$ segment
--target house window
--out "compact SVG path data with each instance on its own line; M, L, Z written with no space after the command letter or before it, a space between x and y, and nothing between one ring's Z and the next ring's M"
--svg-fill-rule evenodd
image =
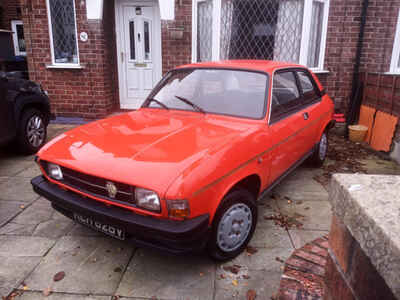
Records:
M325 47L329 7L329 0L257 0L253 1L241 0L193 0L193 20L192 61L199 61L229 59L260 59L275 60L299 63L307 66L314 70L322 70L324 65Z
M393 48L392 55L390 70L391 73L396 73L400 74L400 11L399 13L396 30L394 44Z
M24 33L23 25L22 21L18 20L12 20L11 23L12 32L14 48L16 57L17 56L26 56L26 49Z
M74 0L48 0L49 25L50 37L52 57L54 65L79 65L79 60L77 38L75 7Z

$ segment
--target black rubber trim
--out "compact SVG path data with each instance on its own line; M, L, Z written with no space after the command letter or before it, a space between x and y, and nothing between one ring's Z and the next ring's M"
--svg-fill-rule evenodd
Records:
M43 176L37 176L30 181L35 192L47 199L52 203L53 208L70 218L73 218L73 213L79 213L110 225L115 225L125 230L126 234L126 240L140 246L155 248L177 254L198 251L204 248L207 242L209 235L209 214L199 216L195 218L182 221L176 221L168 219L159 219L147 216L136 214L132 211L114 206L107 206L101 202L89 198L85 198L80 195L73 192L64 190L57 185L50 182Z

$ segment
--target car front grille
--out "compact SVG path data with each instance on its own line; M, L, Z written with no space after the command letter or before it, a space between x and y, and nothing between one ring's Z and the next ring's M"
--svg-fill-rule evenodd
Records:
M63 180L59 181L64 184L80 191L86 194L116 202L121 202L119 203L135 206L134 187L123 183L111 181L103 178L90 175L86 174L61 166L61 168L63 175ZM117 192L114 198L110 197L109 193L106 187L107 182L111 182L117 187ZM46 162L42 162L43 169L47 171Z

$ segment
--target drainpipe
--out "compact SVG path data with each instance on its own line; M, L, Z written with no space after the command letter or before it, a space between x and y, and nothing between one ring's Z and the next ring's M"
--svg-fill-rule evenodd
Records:
M359 99L359 95L361 88L359 81L359 71L361 62L361 58L363 47L365 28L369 3L369 0L363 0L362 6L362 10L360 26L358 44L357 42L356 60L354 65L353 74L352 87L351 96L348 109L347 120L347 126L353 124L356 120L357 115L361 105L361 101ZM348 136L348 132L346 129L346 136Z

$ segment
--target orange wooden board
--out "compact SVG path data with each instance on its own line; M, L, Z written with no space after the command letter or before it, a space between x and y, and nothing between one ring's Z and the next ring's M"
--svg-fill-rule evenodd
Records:
M376 115L374 126L372 132L371 142L370 144L372 148L378 151L384 151L388 152L390 149L395 129L398 122L398 117L396 117L386 113L378 111Z
M359 125L363 125L367 127L368 127L368 131L364 139L367 143L369 143L371 139L372 134L372 130L376 109L374 108L363 105L362 105L360 110Z

